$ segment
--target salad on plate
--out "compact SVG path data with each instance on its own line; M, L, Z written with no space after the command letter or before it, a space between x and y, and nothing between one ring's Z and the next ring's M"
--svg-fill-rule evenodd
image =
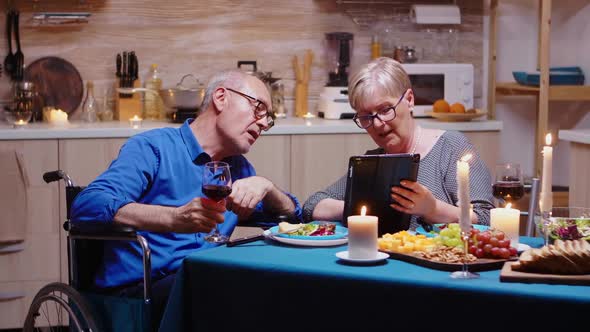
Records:
M590 218L576 218L556 217L552 217L546 226L549 238L553 240L575 240L579 239L590 240Z

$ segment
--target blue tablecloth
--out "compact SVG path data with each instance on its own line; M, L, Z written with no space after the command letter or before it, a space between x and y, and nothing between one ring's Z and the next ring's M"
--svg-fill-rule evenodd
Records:
M499 280L500 270L480 272L480 279L458 280L449 278L449 273L391 259L376 265L356 266L342 263L334 254L347 249L346 245L335 247L296 247L283 245L267 240L229 248L225 246L195 253L187 257L178 273L161 327L161 331L176 331L265 330L274 331L358 329L363 332L383 329L394 330L401 326L424 328L429 327L446 330L459 328L460 323L478 324L470 328L488 327L506 328L509 322L522 321L530 328L566 327L581 319L590 308L590 287L540 284L504 283ZM537 247L541 246L542 239L521 237L521 242Z

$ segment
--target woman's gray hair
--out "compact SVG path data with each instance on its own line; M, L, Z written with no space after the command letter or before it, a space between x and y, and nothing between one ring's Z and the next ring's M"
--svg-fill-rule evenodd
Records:
M247 74L240 70L235 69L227 70L215 74L209 79L207 83L205 92L202 103L201 102L199 114L208 108L212 101L214 91L220 86L229 87L234 89L239 90L243 87L245 80Z
M349 103L353 109L358 110L357 107L361 107L363 102L374 94L378 90L383 91L392 97L400 97L406 90L411 88L411 83L408 75L399 62L387 57L380 57L361 67L351 78L348 85L349 99Z

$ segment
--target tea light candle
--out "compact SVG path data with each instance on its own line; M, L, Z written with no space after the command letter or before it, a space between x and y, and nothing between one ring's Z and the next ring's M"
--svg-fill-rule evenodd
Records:
M142 122L142 118L141 118L136 115L134 115L134 117L129 119L130 124L133 129L137 129L141 127Z
M461 158L461 160L457 161L457 176L458 198L458 203L460 210L459 222L461 230L466 233L470 233L471 229L470 206L471 206L469 188L469 166L468 162L472 155L468 154Z
M16 120L13 124L13 127L17 129L22 128L28 123L21 119L17 121Z
M361 210L361 215L355 215L347 217L348 227L348 254L350 259L372 259L376 257L378 246L377 242L378 234L378 217L374 216L366 215L366 208L364 205Z
M551 146L552 138L550 133L545 136L546 146L543 147L542 155L543 154L542 185L540 196L540 200L539 204L541 211L551 211L553 206L552 195L552 159L553 149Z
M57 126L63 126L68 124L68 114L60 109L53 109L49 111L49 117L48 119L50 124Z
M504 232L507 237L510 238L510 246L517 248L519 241L519 230L520 210L511 208L510 202L505 208L495 208L490 210L490 227Z

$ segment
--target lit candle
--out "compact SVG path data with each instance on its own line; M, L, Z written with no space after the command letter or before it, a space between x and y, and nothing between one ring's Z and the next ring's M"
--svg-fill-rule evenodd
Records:
M24 121L25 120L20 119L19 120L14 122L13 127L16 128L24 128L24 126L28 123Z
M490 227L502 231L510 240L510 245L515 248L518 246L519 240L520 210L511 208L511 203L508 203L505 208L495 208L490 210Z
M68 124L68 114L60 109L53 109L49 111L49 123L56 126L63 126Z
M141 127L142 122L142 118L141 118L136 115L134 115L134 117L129 119L130 123L130 124L133 129L137 129Z
M543 154L542 184L540 196L540 201L539 203L541 211L551 211L553 206L552 195L552 159L553 149L551 146L552 138L550 133L545 136L546 146L543 147L542 155Z
M468 162L472 155L468 154L461 158L461 160L457 161L457 176L458 198L458 203L460 210L459 222L461 230L466 233L469 233L471 231L471 227L470 208L471 204L470 200L469 183L469 166Z
M372 259L376 257L378 247L377 243L378 235L378 216L366 216L366 208L364 205L361 210L361 215L355 215L347 217L348 227L348 250L349 258L354 259Z

